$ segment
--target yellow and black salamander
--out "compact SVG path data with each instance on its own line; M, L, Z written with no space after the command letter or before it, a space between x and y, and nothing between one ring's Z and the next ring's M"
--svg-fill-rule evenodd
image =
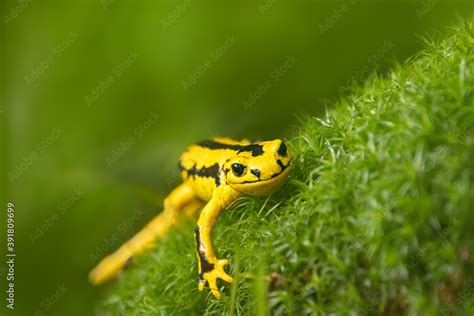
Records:
M283 141L279 139L253 143L245 140L241 141L236 141L229 138L214 138L188 147L180 157L179 165L183 182L170 193L164 201L164 210L131 239L121 246L118 250L101 261L91 272L89 276L90 282L96 285L100 284L114 277L127 263L135 255L154 246L155 241L166 234L171 226L177 225L177 219L180 214L191 216L203 205L197 224L195 236L199 276L199 290L203 290L207 281L213 294L218 300L221 296L217 287L218 278L230 283L234 280L223 269L228 263L227 259L217 259L211 239L212 230L221 211L242 195L263 196L268 195L280 187L287 178L291 168L291 154Z

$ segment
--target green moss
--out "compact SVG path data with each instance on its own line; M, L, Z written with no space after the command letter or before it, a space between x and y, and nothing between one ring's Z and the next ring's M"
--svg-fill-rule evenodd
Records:
M362 87L355 87L350 96L340 100L324 118L309 118L304 122L298 136L289 141L296 156L293 176L284 189L267 199L244 198L222 215L214 233L214 240L219 257L232 259L228 269L235 277L235 284L223 286L223 299L216 301L208 291L198 293L196 263L191 224L169 235L156 250L144 255L107 290L97 309L100 314L122 315L165 314L199 315L204 314L271 314L298 315L401 314L422 315L474 314L473 224L474 186L474 28L472 23L465 23L443 34L444 40L429 39L425 50L383 78L375 76Z

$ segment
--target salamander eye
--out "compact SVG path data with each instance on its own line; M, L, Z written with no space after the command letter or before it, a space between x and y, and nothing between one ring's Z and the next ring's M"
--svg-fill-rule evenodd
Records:
M245 166L239 163L233 163L232 166L232 170L234 174L234 175L239 177L243 175L245 171Z
M278 154L283 157L286 157L287 155L287 148L286 144L282 142L278 150Z

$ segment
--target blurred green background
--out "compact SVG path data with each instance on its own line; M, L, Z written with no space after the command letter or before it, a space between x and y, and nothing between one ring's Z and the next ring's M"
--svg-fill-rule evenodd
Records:
M103 289L94 289L87 283L87 273L100 259L129 237L158 212L164 196L179 180L176 168L177 158L186 145L211 136L223 135L238 138L264 139L289 136L297 130L299 115L320 115L330 104L330 100L348 93L351 81L362 82L376 70L382 72L394 62L402 62L422 47L421 37L473 14L473 2L432 0L418 1L285 1L281 0L251 1L136 1L106 0L56 1L9 0L2 2L1 41L1 71L2 102L0 110L1 133L2 201L2 223L5 223L6 201L13 201L16 213L16 307L14 312L8 311L3 303L0 309L6 315L89 315L94 313L94 304ZM5 268L0 269L3 302L6 293ZM4 250L5 229L2 229L2 246Z

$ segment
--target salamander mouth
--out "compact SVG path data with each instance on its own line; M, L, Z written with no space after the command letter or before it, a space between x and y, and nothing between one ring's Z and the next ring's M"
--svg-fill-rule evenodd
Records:
M274 180L276 178L283 174L288 168L291 164L291 160L285 165L282 164L280 160L278 160L278 164L281 166L281 170L279 173L275 174L272 175L271 178L263 180L246 181L239 183L234 183L237 184L244 184L259 183L263 183Z

